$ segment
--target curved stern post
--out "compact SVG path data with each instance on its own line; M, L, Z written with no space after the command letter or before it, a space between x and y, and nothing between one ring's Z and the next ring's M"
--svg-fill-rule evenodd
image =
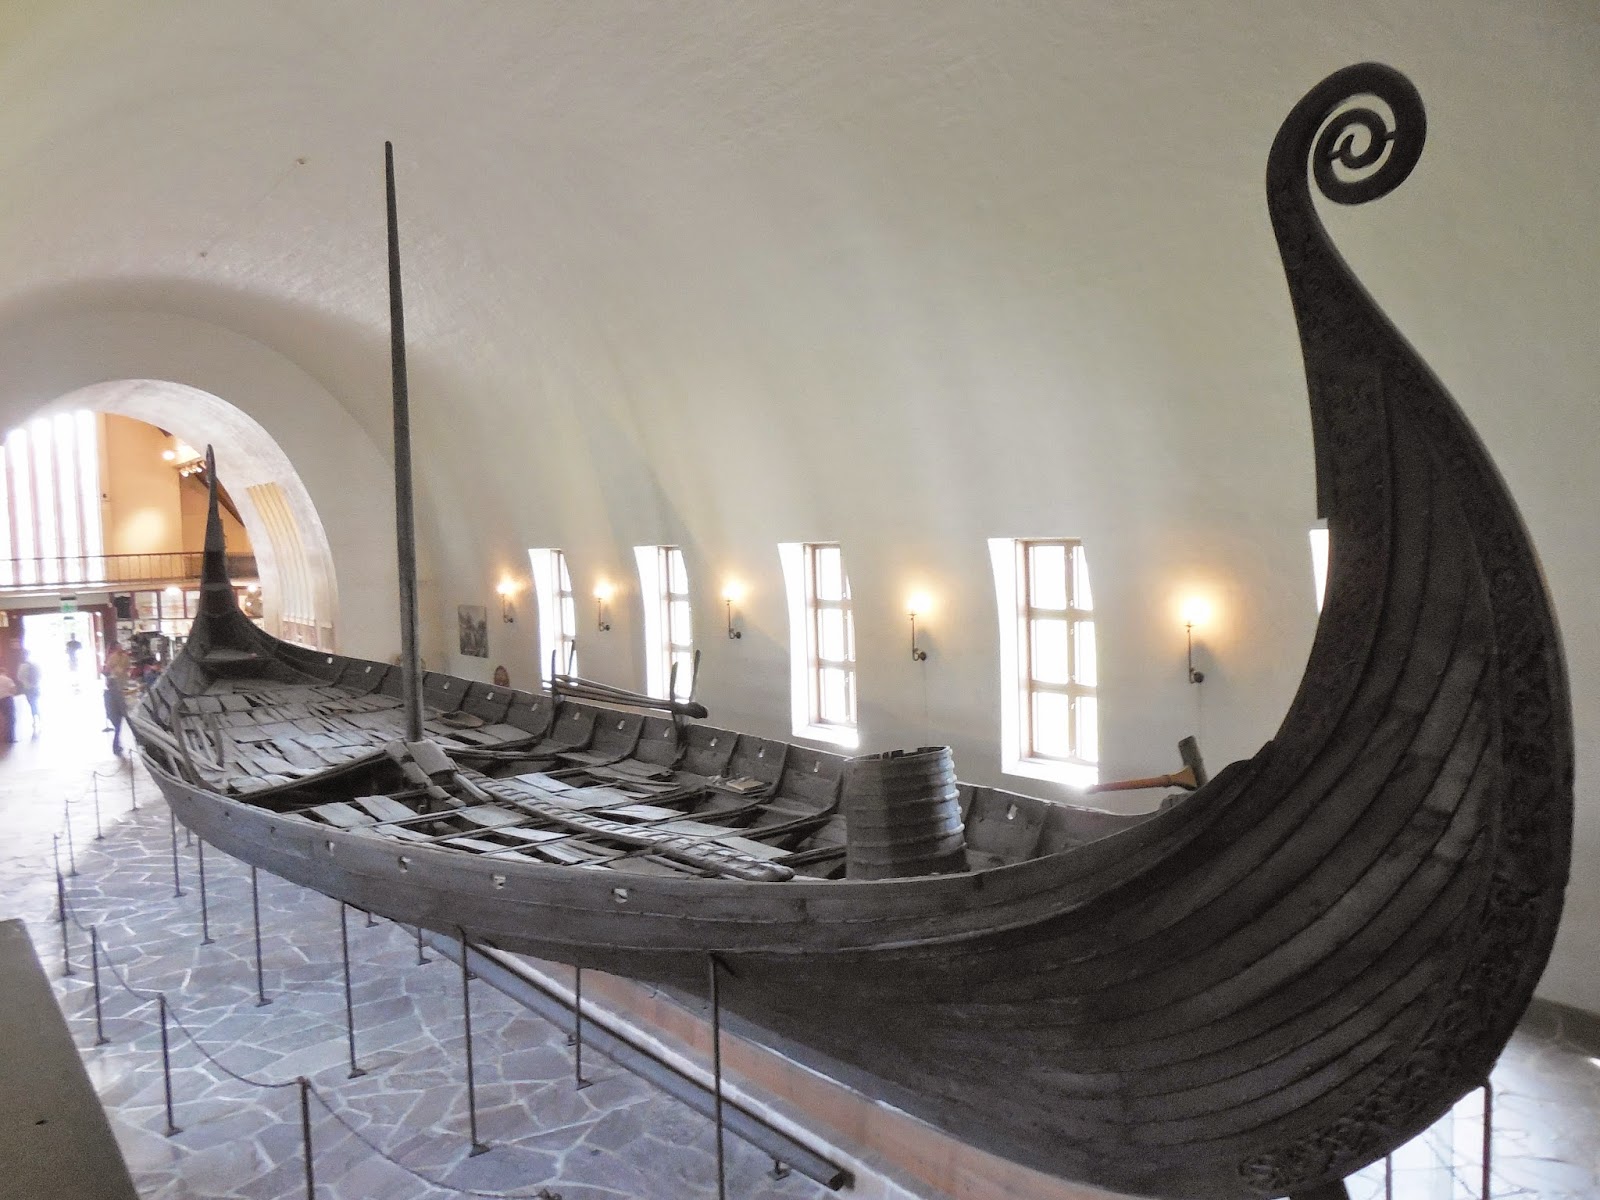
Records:
M239 609L235 591L228 571L225 535L220 517L219 490L213 447L207 445L205 458L208 493L208 505L200 583L200 600L190 635L196 653L202 653L214 648L246 649L249 643L239 636L241 623L248 631L254 628Z

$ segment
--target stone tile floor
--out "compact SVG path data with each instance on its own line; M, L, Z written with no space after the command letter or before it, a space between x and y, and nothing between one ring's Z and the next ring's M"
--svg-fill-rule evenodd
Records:
M714 1131L711 1122L595 1053L583 1058L587 1088L575 1089L567 1035L481 982L471 985L478 1137L491 1149L470 1155L460 968L429 950L422 966L412 931L348 913L356 1058L365 1075L350 1078L337 903L265 874L258 877L266 1006L258 1005L249 869L213 849L205 854L208 945L203 943L196 846L176 834L182 896L175 896L170 818L149 778L112 756L87 706L70 754L56 737L0 749L0 815L11 832L0 851L0 915L25 917L140 1192L148 1200L288 1200L306 1196L297 1076L310 1079L316 1192L320 1200L416 1200L476 1194L591 1200L639 1200L716 1195ZM759 1200L797 1200L831 1194L797 1173L777 1180L764 1153L728 1135L728 1195ZM62 925L57 922L52 835L64 833L68 807L74 838L58 842L64 870L75 859L78 874L68 879L71 976L62 975ZM168 1135L155 992L170 1001L173 1119L181 1132ZM103 1025L109 1043L97 1046L88 927L100 938ZM887 1184L872 1190L886 1198L905 1195ZM105 839L96 839L95 790Z
M484 984L474 984L472 1006L479 1137L492 1149L470 1156L459 968L434 955L422 966L410 931L348 914L357 1061L366 1074L350 1078L336 903L267 875L259 876L265 1006L258 1006L248 868L214 851L206 855L208 944L203 944L196 847L177 835L180 896L174 895L172 838L167 811L143 773L111 756L90 697L64 697L42 737L0 750L0 916L26 917L142 1195L149 1200L288 1200L306 1195L297 1075L309 1078L317 1195L325 1200L422 1200L467 1194L594 1200L646 1200L715 1195L714 1134L710 1122L595 1054L584 1059L590 1087L575 1091L566 1036ZM1492 1196L1566 1200L1600 1197L1600 1020L1537 1004L1496 1068ZM1393 1158L1391 1195L1408 1200L1453 1200L1481 1195L1481 1097L1477 1094ZM730 1136L728 1195L743 1200L791 1200L829 1194L802 1176L774 1179L765 1155ZM66 832L68 813L78 874L68 881L73 920L66 926L74 975L61 976L62 927L57 921L52 836ZM171 1029L175 1135L168 1137L156 1005L140 997L163 990L183 1028ZM101 941L104 1044L97 1046L86 929L93 924ZM1350 1181L1353 1200L1385 1197L1385 1167L1378 1163ZM858 1194L913 1200L887 1180L863 1178Z

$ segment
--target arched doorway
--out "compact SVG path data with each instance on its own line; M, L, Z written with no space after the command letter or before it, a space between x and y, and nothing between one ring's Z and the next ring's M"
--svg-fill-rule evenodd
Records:
M332 650L338 646L338 591L332 556L323 523L300 476L280 446L256 420L222 398L192 386L160 380L141 379L100 382L63 395L44 408L45 412L87 410L132 418L167 431L195 447L213 446L219 478L225 485L254 550L262 584L262 620L268 631L288 640Z

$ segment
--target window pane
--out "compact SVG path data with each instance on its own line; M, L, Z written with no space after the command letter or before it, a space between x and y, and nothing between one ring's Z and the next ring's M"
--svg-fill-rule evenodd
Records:
M693 680L692 656L688 654L676 654L671 656L669 666L677 666L676 685L674 693L676 699L685 699L689 696Z
M818 716L822 721L845 724L854 722L853 681L853 672L838 668L823 668L819 673Z
M688 590L685 565L681 550L674 548L668 550L668 585L670 592L678 594L687 594Z
M1072 558L1074 575L1073 598L1075 607L1084 610L1091 610L1093 606L1086 555L1082 545L1073 548Z
M843 577L839 547L829 546L816 546L814 550L814 563L816 598L823 600L840 600L844 598Z
M1058 545L1038 545L1030 547L1030 587L1029 604L1035 608L1064 609L1067 605L1066 548Z
M1030 622L1032 650L1032 677L1038 682L1063 684L1069 682L1068 624L1065 620L1037 619Z
M47 418L32 422L32 454L39 509L38 531L39 537L38 553L40 558L55 558L59 553L59 522L56 505L56 488L54 464L54 432L52 424ZM49 578L56 570L55 564L45 567L47 573L43 578Z
M1097 663L1094 621L1079 621L1072 624L1076 641L1076 675L1075 682L1087 687L1097 686Z
M14 521L16 532L15 558L27 560L34 559L36 552L32 503L32 489L27 432L20 427L7 434L4 445L9 457L9 469L12 482L11 497L14 507ZM19 582L37 582L37 565L29 561L22 567Z
M669 606L669 640L675 644L685 645L691 642L691 626L690 607L688 601L673 601Z
M1033 697L1033 749L1035 754L1061 758L1071 756L1070 724L1071 716L1069 697L1059 693L1035 693Z
M61 552L63 556L78 556L84 553L81 529L80 502L81 486L77 476L78 455L75 447L77 424L71 413L54 417L56 468L61 516ZM64 580L80 580L84 578L80 564L67 563Z
M1097 729L1097 701L1093 696L1078 697L1075 705L1077 721L1077 757L1087 762L1093 763L1098 761Z
M846 613L840 609L823 609L818 611L818 629L819 633L818 656L821 660L844 661L848 659L848 643L846 635Z
M104 552L100 505L98 437L95 414L85 411L77 412L80 493L79 506L85 525L85 553L98 555Z
M563 551L558 550L553 552L556 565L557 565L561 591L567 593L572 592L572 584Z
M563 635L570 636L576 632L575 607L575 601L572 597L568 596L562 599L560 607L561 631Z

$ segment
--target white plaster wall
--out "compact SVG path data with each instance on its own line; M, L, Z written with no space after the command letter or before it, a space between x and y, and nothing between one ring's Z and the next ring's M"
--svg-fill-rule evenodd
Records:
M1293 692L1314 623L1306 532L1315 515L1298 351L1260 190L1266 150L1282 116L1313 82L1347 62L1379 57L1411 74L1430 109L1430 144L1411 182L1380 204L1328 217L1353 266L1462 402L1523 503L1566 632L1579 740L1575 884L1544 994L1600 1011L1600 640L1587 613L1600 588L1600 550L1589 528L1600 470L1600 258L1593 144L1600 103L1600 10L1572 0L1228 3L888 4L483 4L445 14L420 0L370 10L319 3L116 4L65 0L13 18L0 59L0 343L50 387L85 378L74 356L101 354L97 335L39 343L18 324L88 309L133 309L164 355L124 327L115 377L174 378L193 321L237 332L203 339L194 382L250 411L284 445L329 525L347 633L361 608L390 621L380 475L388 390L380 183L381 139L396 141L423 525L434 557L423 619L443 664L481 678L503 661L519 683L534 678L534 604L491 626L488 661L453 654L455 605L488 606L502 573L525 580L527 546L564 546L583 613L597 575L619 586L608 635L579 619L585 673L643 682L634 544L681 543L700 599L701 695L717 714L768 734L787 730L786 628L775 546L784 540L840 540L856 595L864 748L949 740L966 777L997 781L996 629L985 538L1071 534L1086 541L1100 614L1105 769L1113 775L1171 769L1177 737L1196 730L1214 767L1270 737ZM1178 595L1209 590L1219 618L1202 636L1203 688L1185 683ZM904 598L915 587L933 594L926 665L909 661ZM724 637L721 582L743 580L743 640ZM0 382L18 413L49 389Z

